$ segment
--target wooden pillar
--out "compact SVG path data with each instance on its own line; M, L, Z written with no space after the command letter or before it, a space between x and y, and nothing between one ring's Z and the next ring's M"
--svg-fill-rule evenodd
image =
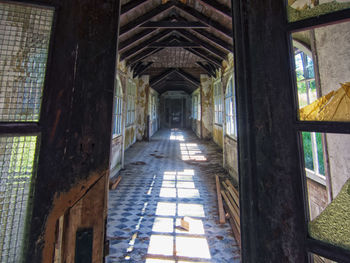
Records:
M51 262L54 254L55 228L58 218L82 199L95 185L102 186L96 182L104 182L108 176L111 135L112 112L118 30L120 1L114 0L50 0L40 2L55 3L57 8L55 12L56 18L52 38L51 59L47 69L48 73L45 84L40 124L42 128L38 168L35 184L35 191L31 224L29 236L29 247L26 258L26 262ZM104 223L106 211L106 201L103 206L104 213L88 215L104 222L95 230L104 233ZM107 196L103 188L94 198L103 200ZM101 245L95 253L101 257Z
M305 209L303 201L301 159L298 149L299 143L295 126L296 116L292 89L291 70L288 57L289 47L286 31L286 18L285 1L265 0L254 0L250 1L240 0L232 0L236 73L238 124L239 162L242 246L242 256L243 262L306 262L305 242L307 234L305 219Z

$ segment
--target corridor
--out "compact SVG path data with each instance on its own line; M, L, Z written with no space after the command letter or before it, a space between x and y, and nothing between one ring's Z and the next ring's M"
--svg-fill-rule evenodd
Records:
M218 223L217 200L215 188L215 174L226 175L222 167L222 152L214 143L200 140L190 131L174 129L170 131L164 129L157 132L152 138L150 142L138 142L125 152L125 169L120 172L122 179L116 190L110 190L109 195L107 238L110 242L110 252L106 259L107 263L118 262L174 263L197 262L240 262L239 250L228 223L222 225ZM189 224L189 231L182 229L180 222L183 217Z

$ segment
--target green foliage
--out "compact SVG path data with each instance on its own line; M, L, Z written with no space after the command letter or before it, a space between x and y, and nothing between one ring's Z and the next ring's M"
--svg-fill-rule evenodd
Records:
M312 147L311 138L311 133L309 132L304 132L302 133L303 141L304 155L305 167L311 170L314 170L313 161Z

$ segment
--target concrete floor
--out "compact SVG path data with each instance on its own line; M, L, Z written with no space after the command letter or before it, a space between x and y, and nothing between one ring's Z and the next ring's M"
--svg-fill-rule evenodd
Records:
M138 142L126 151L125 161L125 169L120 173L122 180L116 190L110 190L107 235L110 242L110 255L105 259L107 263L118 262L172 263L199 262L240 262L240 256L238 247L228 223L224 225L218 224L217 200L215 186L215 173L226 174L221 166L222 160L222 155L220 150L214 143L198 140L191 131L169 130L161 130L154 135L150 142ZM180 221L183 217L189 222L190 230L185 232L180 226Z

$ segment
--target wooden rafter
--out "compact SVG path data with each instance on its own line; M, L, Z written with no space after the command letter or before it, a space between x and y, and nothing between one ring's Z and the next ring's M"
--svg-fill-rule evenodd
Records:
M174 6L179 10L182 11L189 15L213 28L221 33L225 35L229 38L232 38L232 30L231 30L228 28L227 28L218 22L213 20L209 17L206 16L200 12L193 8L189 6L179 2Z
M146 29L142 31L127 39L119 44L119 52L120 52L128 48L134 44L136 42L141 40L145 38L150 34L155 31L157 30L155 29Z
M156 85L174 72L177 70L174 68L169 68L158 75L154 77L150 80L150 86L154 86Z
M201 22L195 21L148 21L140 26L140 27L147 28L208 28L208 25L205 24Z
M161 14L174 7L175 6L175 2L170 1L165 4L158 6L150 11L146 13L125 25L121 27L120 31L119 36L121 36L127 33L145 23L156 16L160 15Z
M210 52L216 56L217 56L223 60L225 59L227 54L219 50L215 47L200 39L192 34L188 31L183 29L177 29L177 30L182 36L195 43L200 45L202 47Z
M199 61L195 63L197 64L207 72L209 76L215 77L215 73L213 71L210 66L209 67L207 63L205 66L205 64Z
M233 52L233 46L230 44L205 30L201 29L193 29L193 31L199 34L203 37L207 39L208 39L208 41L219 46L229 52Z
M221 67L221 61L219 59L212 57L206 52L203 50L195 48L186 48L184 49L192 53L205 60L214 64L218 67Z
M182 47L184 48L186 47L197 48L201 46L197 44L192 42L174 41L170 41L168 42L159 42L150 44L149 47L167 47L171 48L172 47Z
M198 0L201 2L205 5L213 10L214 10L227 17L228 18L232 19L232 15L231 10L228 6L222 4L217 1L213 0Z
M192 83L193 85L198 86L200 85L200 81L196 78L190 74L179 68L177 68L176 71L176 73L183 77L185 79Z
M132 57L127 61L127 66L132 65L137 62L139 62L139 61L160 51L164 49L162 48L148 48L143 51Z
M134 79L137 76L139 76L149 68L153 63L154 62L148 62L144 65L145 64L141 63L141 66L136 69L135 70L133 74Z
M136 8L142 7L140 6L148 2L150 0L132 0L127 3L121 6L121 15L123 15L135 9Z
M120 60L123 60L129 58L129 57L141 52L143 50L149 46L147 45L149 45L155 42L164 38L169 35L172 31L173 30L167 29L162 31L148 39L144 41L138 45L129 49L126 51L121 53Z

